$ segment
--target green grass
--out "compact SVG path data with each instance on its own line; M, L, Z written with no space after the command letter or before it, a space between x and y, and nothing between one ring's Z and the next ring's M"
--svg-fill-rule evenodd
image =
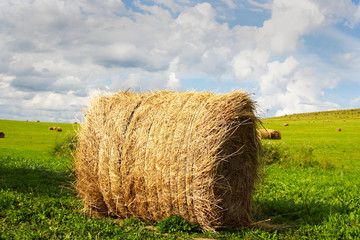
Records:
M249 229L223 229L216 234L205 232L175 216L156 223L144 223L134 218L125 220L121 223L108 218L92 219L81 212L81 203L77 198L72 186L74 176L71 171L72 161L70 157L72 136L78 125L0 120L0 131L5 132L5 138L0 140L0 239L187 239L204 238L227 239L360 239L360 233L360 109L356 110L293 115L277 118L263 119L263 123L267 128L279 130L283 136L281 140L263 140L268 156L267 163L263 167L263 179L255 188L253 217L255 222L266 222L265 229L257 227ZM63 132L48 131L48 126L59 126L63 128ZM336 132L335 128L341 128L342 132ZM282 125L288 123L287 127Z
M359 170L359 165L360 153L359 149L360 137L360 110L353 110L335 111L307 114L299 114L263 120L263 123L266 128L279 130L282 134L282 140L278 142L285 144L293 149L303 148L303 146L310 146L314 149L313 154L315 159L320 162L326 164L326 162L341 168L352 169L355 167ZM340 132L335 131L337 127L342 129ZM283 126L286 122L290 126Z

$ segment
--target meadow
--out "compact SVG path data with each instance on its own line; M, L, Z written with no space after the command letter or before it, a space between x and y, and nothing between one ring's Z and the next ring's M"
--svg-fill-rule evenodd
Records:
M108 218L94 219L83 214L81 202L77 197L72 185L74 179L71 156L73 136L79 125L54 123L0 120L0 131L5 133L5 138L0 138L0 239L360 239L360 109L351 110L290 115L276 118L262 119L262 125L267 128L279 130L282 135L282 140L262 140L264 152L264 162L261 172L262 177L255 190L253 215L255 226L245 229L222 229L215 233L205 232L175 216L156 223L145 223L133 218L122 221ZM47 130L51 126L60 126L64 130L60 132Z

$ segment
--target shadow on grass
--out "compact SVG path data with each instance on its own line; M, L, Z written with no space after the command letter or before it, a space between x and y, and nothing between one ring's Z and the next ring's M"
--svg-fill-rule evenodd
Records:
M42 169L22 167L4 166L0 161L0 189L8 189L19 192L24 193L32 193L38 195L42 195L53 196L61 194L73 194L73 191L71 187L71 183L73 179L70 176L69 172L65 171L54 171L47 169Z
M254 216L255 222L267 219L270 219L269 223L277 225L287 225L295 228L300 227L304 225L317 225L321 224L329 218L329 216L335 213L346 213L350 211L349 207L345 204L328 204L321 202L311 201L307 200L301 203L295 202L294 200L282 199L276 200L265 200L256 203L256 210Z

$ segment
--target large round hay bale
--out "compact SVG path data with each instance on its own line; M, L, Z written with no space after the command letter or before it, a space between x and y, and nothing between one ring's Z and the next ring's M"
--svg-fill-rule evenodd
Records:
M257 120L254 114L254 104L246 93L236 92L220 95L209 93L160 91L155 93L138 94L126 91L110 96L100 96L92 101L86 113L86 118L79 133L79 145L77 149L75 162L76 188L90 214L98 216L116 216L120 218L135 217L147 221L157 221L172 215L179 215L188 221L209 230L222 226L234 227L247 226L251 221L251 211L252 193L257 177L259 140L256 133Z
M0 132L0 138L5 138L5 133L4 132Z

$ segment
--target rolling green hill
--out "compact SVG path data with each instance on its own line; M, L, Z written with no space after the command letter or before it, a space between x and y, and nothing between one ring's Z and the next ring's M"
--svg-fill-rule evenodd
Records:
M318 119L322 120L337 119L359 119L360 117L360 109L348 109L346 110L342 110L326 111L318 112L304 113L287 115L273 118L269 118L271 119L294 120L314 120Z
M303 146L312 146L314 157L320 161L327 162L339 167L346 168L359 168L360 164L360 109L322 112L289 115L280 117L266 119L262 119L264 128L279 130L282 135L282 140L278 141L288 145L290 148L300 148ZM336 131L339 127L342 131ZM284 126L286 124L289 126Z
M135 219L129 219L120 224L108 218L92 219L82 213L81 205L72 186L74 179L71 169L73 159L53 154L55 147L66 143L65 139L76 131L79 125L53 123L0 120L0 132L5 132L5 138L0 138L0 239L195 239L199 238L218 239L360 239L360 109L290 115L262 120L263 127L279 130L282 135L282 140L262 140L265 163L262 168L262 178L256 187L254 198L253 219L256 224L254 228L233 230L225 229L216 234L197 231L186 225L180 228L177 223L144 223ZM154 230L156 226L169 224L169 234L164 234ZM60 132L47 130L51 126L60 126L64 130Z

